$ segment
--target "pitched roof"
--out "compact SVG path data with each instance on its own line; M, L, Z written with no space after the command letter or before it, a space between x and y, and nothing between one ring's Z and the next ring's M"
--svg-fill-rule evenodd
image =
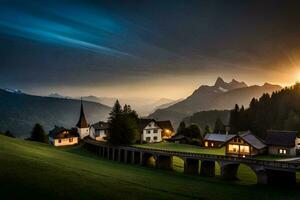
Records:
M247 131L243 133L238 136L240 137L244 140L249 144L255 148L259 150L260 149L262 149L266 147L266 146L259 138L254 135L249 131Z
M221 142L226 142L230 140L231 139L237 135L230 134L226 135L227 134L219 134L213 133L209 133L205 135L204 139L207 140Z
M153 119L150 119L142 118L140 119L139 120L139 127L141 132L151 121L154 121L155 123L157 122Z
M95 130L103 130L108 129L108 123L106 122L100 121L91 125Z
M76 127L81 128L88 128L89 126L86 120L83 108L83 104L81 99L81 105L80 116L78 121L76 125Z
M49 137L56 139L60 139L74 137L79 137L79 135L76 129L67 129L63 127L54 126L56 127L49 132Z
M174 132L174 130L170 120L165 120L167 121L156 121L159 127L161 127L163 129L167 129L173 132Z
M297 135L297 131L293 131L275 130L271 130L267 131L267 132L265 141L267 145L279 146L286 147L293 147L295 146L295 142Z

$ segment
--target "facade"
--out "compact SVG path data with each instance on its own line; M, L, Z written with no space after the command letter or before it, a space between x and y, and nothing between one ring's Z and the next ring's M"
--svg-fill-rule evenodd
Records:
M237 135L228 141L226 145L226 155L236 156L241 157L249 157L265 153L267 149L266 145L259 139L249 131L246 132L238 135Z
M140 119L140 124L141 137L142 141L144 141L148 143L161 142L162 140L162 130L154 119Z
M265 143L268 145L268 153L272 155L278 155L295 156L299 154L300 148L300 138L297 137L297 132L295 131L272 130L267 131Z
M80 116L78 121L76 125L77 130L80 136L80 139L82 139L90 135L89 130L90 132L90 128L85 117L83 106L82 99L81 101L81 105Z
M79 134L77 133L77 129L66 129L62 127L57 127L57 125L54 129L49 132L49 143L55 146L66 146L78 144L79 138Z
M91 124L90 131L90 137L98 141L105 141L108 133L108 123L106 122L100 121L96 123L92 125Z
M227 142L237 135L229 134L223 134L209 133L207 134L206 134L203 140L203 146L209 148L219 148L226 144L226 142Z

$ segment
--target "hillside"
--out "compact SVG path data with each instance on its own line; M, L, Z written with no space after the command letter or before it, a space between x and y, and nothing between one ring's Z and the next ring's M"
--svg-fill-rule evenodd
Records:
M163 109L158 109L153 113L148 116L150 117L160 119L165 119L170 118L175 126L185 117L189 116L196 112L202 111L213 110L225 110L232 109L235 104L243 105L247 107L253 97L257 98L264 93L271 93L280 90L281 86L276 85L272 85L267 83L261 86L256 85L252 86L248 86L243 82L239 82L233 79L231 82L227 83L223 79L219 77L213 86L202 85L198 89L194 91L192 95L181 101L175 104ZM174 114L182 118L170 116Z
M153 200L160 199L178 199L182 200L189 199L271 199L298 199L300 194L299 190L288 188L273 189L274 187L259 186L244 184L230 183L217 179L207 178L203 178L199 176L190 176L179 173L156 170L149 168L131 165L125 165L117 162L104 160L95 157L77 148L55 148L49 145L9 138L4 136L0 136L0 173L1 185L0 190L2 199L108 199L128 199L132 200L137 199L149 199Z
M208 125L211 129L212 131L214 128L215 122L217 118L220 118L224 124L228 124L230 113L230 111L228 110L212 110L210 111L202 111L195 113L192 115L183 119L184 120L186 124L197 124L203 131L206 125Z
M27 137L35 123L41 123L47 132L54 127L54 125L64 126L68 128L75 126L79 116L80 104L80 100L36 96L19 93L8 92L0 89L0 111L1 115L0 122L0 130L4 131L9 130L18 137ZM84 102L84 106L88 122L91 123L101 120L105 120L110 110L110 107L97 103L91 102Z

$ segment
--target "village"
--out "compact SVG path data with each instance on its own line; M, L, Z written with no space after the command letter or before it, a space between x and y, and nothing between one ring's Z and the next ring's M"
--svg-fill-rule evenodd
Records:
M297 135L297 131L273 130L267 130L265 141L248 131L241 132L234 134L229 134L229 127L226 127L226 134L216 133L208 133L203 137L203 141L196 146L200 149L216 149L225 148L225 155L239 157L253 157L261 155L272 155L298 159L297 155L300 155L300 139ZM81 140L90 139L101 142L106 142L107 135L109 134L109 127L107 122L101 121L91 125L89 125L85 116L83 103L81 100L80 116L75 128L69 129L62 127L55 127L49 134L49 143L55 146L66 146L78 144ZM185 144L188 139L186 136L180 134L176 134L170 121L160 121L153 119L139 119L140 144L163 143L172 143Z

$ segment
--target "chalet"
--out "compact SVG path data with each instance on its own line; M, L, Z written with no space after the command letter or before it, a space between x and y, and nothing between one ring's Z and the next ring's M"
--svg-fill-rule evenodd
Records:
M106 122L100 121L96 123L91 125L90 130L90 137L96 140L101 141L105 141L108 133L108 123Z
M272 155L282 155L293 156L297 155L298 152L299 154L300 146L300 138L297 137L297 132L295 131L272 130L270 130L266 132L266 137L265 141L268 146L268 153Z
M140 119L139 121L139 125L141 136L141 141L145 141L149 143L160 142L165 138L162 137L168 138L172 136L173 134L173 128L170 121L157 121L153 119Z
M62 146L73 145L78 144L79 139L79 135L77 131L77 129L66 129L63 127L57 127L57 125L54 129L49 132L49 143L55 146Z
M229 134L223 134L209 133L205 135L203 141L203 145L204 147L213 148L219 148L223 146L230 140L237 135Z
M164 121L157 121L158 126L162 129L162 137L163 141L164 139L168 139L171 138L174 132L174 130L170 121L168 120Z
M84 111L83 106L82 99L81 101L81 105L80 116L78 121L76 125L77 130L80 136L80 139L82 139L90 135L89 131L90 129L90 127L86 120Z
M237 156L245 157L249 157L265 153L266 151L266 145L258 138L249 131L237 135L229 140L226 144L226 155Z

